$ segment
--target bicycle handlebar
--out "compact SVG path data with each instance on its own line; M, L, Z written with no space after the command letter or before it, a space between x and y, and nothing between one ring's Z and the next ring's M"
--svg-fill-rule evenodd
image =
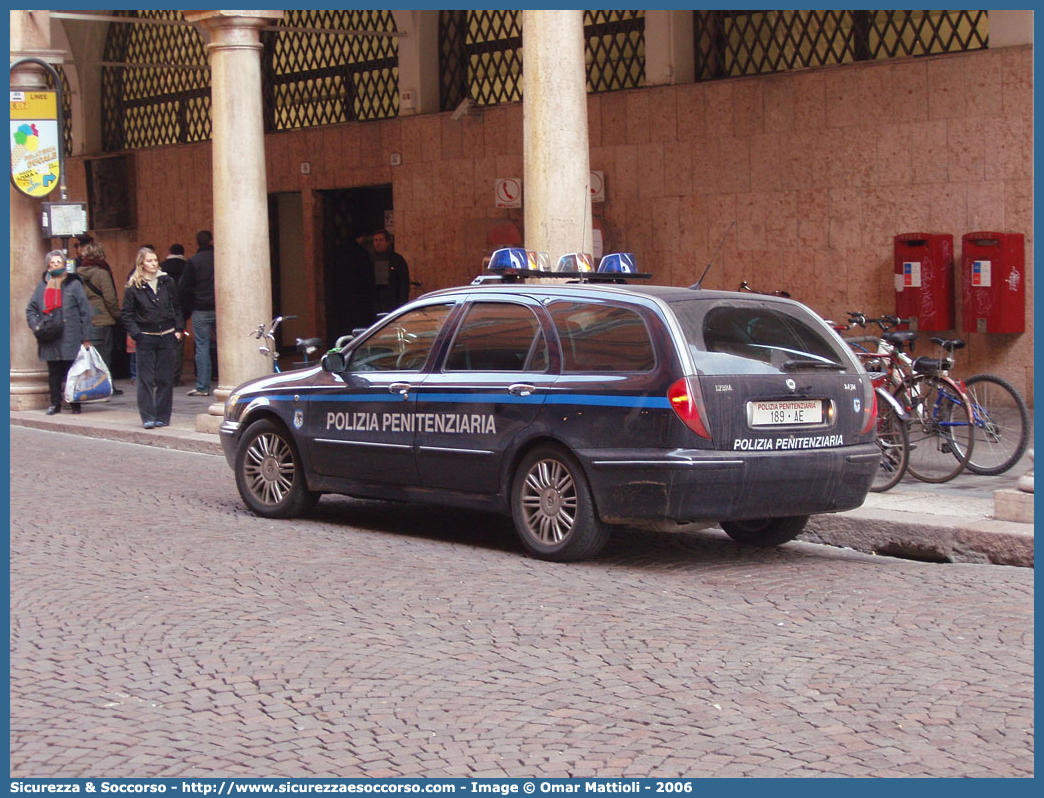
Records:
M266 329L266 325L262 323L258 325L257 329L247 334L259 339L264 338L274 338L274 334L280 323L298 318L298 315L287 315L283 316L278 316L274 318Z
M910 324L912 319L905 319L892 315L884 315L880 317L871 318L858 311L849 311L849 324L863 327L867 327L873 324L877 324L882 331L887 331L900 324Z

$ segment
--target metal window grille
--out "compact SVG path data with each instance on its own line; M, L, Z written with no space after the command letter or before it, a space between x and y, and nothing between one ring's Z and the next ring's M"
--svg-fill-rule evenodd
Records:
M140 24L110 24L103 57L106 65L102 67L102 129L104 151L113 151L208 140L211 134L210 107L210 72L202 40L195 27L184 25ZM118 16L183 22L182 12L165 10L129 11L113 11Z
M587 86L589 94L634 88L645 85L645 68L644 11L613 10L609 11L584 11L584 21L586 44Z
M441 11L439 26L440 56L440 109L452 110L467 96L480 105L516 102L522 99L523 46L520 11L507 10L476 10L472 11ZM632 88L645 84L644 11L584 11L586 46L587 90L592 93Z
M440 16L440 43L441 109L450 110L466 97L471 97L479 106L521 101L522 47L521 12L508 10L475 10L471 11L441 11Z
M398 111L397 40L379 33L396 31L390 11L287 11L279 26L287 29L263 31L262 79L266 130L282 130L395 116ZM112 151L208 140L211 136L209 65L202 40L195 26L184 25L181 11L114 11L115 16L166 21L172 24L111 24L105 45L102 72L103 149Z
M63 153L67 157L72 154L73 139L72 135L71 102L71 91L67 76L61 65L56 65L55 68L60 78L61 84L63 132ZM46 85L51 91L55 89L54 81L49 71L46 75Z
M438 37L439 41L440 110L453 110L466 97L471 96L467 76L467 58L464 45L469 12L461 10L444 10L440 12Z
M967 10L959 11L841 11L760 10L756 11L696 11L694 24L697 80L704 80L770 73L801 68L907 56L920 56L987 48L988 44L988 17L986 11Z
M398 112L398 43L395 37L379 35L396 31L391 11L290 10L286 12L278 27L288 29L263 32L262 39L265 49L263 76L266 130L284 130L333 124L355 120L368 120L394 117ZM377 35L364 35L373 30Z

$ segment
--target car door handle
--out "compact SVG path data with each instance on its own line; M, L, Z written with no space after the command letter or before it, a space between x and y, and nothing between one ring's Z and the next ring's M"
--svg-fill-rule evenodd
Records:
M405 382L394 382L389 385L389 393L397 393L401 395L405 398L407 398L412 384Z
M536 387L530 384L520 383L510 385L508 390L512 395L523 397L528 396L534 393L536 389Z

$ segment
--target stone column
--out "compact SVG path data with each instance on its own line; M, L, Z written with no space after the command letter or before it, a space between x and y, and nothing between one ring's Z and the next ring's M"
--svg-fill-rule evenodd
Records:
M25 308L44 271L44 258L48 250L41 225L41 200L26 196L9 184L10 208L10 296L9 342L10 356L10 394L12 410L24 410L45 407L48 403L47 371L45 364L38 360L36 342L26 323ZM60 52L50 50L50 20L48 11L12 11L10 13L11 62L31 56L57 65L63 60ZM10 88L46 89L46 70L37 64L27 63L12 71ZM57 188L47 199L60 199Z
M209 36L208 49L211 71L211 95L216 314L219 380L208 415L197 417L197 430L217 431L223 411L223 402L237 384L266 373L268 362L258 354L258 342L247 334L260 323L272 319L271 268L262 104L260 28L282 18L283 11L217 11L185 11L186 19L201 22Z
M562 254L580 251L592 253L592 226L584 32L582 10L525 10L523 14L523 42L525 57L523 92L524 134L524 207L526 248L550 253L552 268Z

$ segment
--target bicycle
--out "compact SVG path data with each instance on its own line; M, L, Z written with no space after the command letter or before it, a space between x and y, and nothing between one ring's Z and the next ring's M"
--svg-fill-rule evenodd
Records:
M881 357L890 393L902 404L910 419L908 424L909 454L907 472L923 482L940 483L953 479L964 470L970 458L974 443L974 419L970 398L962 386L947 374L953 361L923 357L913 358L904 350L909 345L911 353L917 332L896 332L891 329L903 321L893 315L870 319L858 312L850 312L849 324L864 327L876 324L882 329L876 352L871 352L858 342L852 344L854 348L863 350L861 357Z
M870 353L858 353L876 392L878 410L877 417L876 442L881 453L881 461L870 488L871 492L884 492L898 484L908 470L910 447L908 429L910 419L902 405L886 389L887 375L884 364L880 356Z
M981 475L998 475L1012 468L1023 456L1028 446L1030 433L1029 411L1023 397L1011 383L1002 377L988 373L981 373L964 380L954 379L964 389L970 403L973 420L974 447L965 467L973 473ZM949 353L939 359L942 375L949 376L954 363L953 353L966 345L962 339L945 339L933 336L931 342ZM904 322L894 317L881 317L886 325ZM863 318L867 323L880 321ZM851 314L855 317L862 318L861 314ZM954 442L960 445L959 435ZM912 339L915 334L906 333Z
M1029 412L1023 397L1011 383L999 376L987 373L981 373L964 380L963 385L970 400L974 429L973 450L966 466L971 472L982 475L998 475L1012 468L1022 457L1028 447L1030 427ZM965 346L964 340L933 337L930 341L948 352L949 356L941 359L947 375L953 364L952 352Z
M259 324L257 329L248 334L259 340L266 341L258 346L261 355L271 360L273 373L282 373L279 363L280 354L275 337L276 331L282 322L299 318L295 315L276 316L267 326L263 323ZM295 338L295 350L303 356L303 360L295 362L295 367L306 367L314 364L309 357L319 350L323 341L319 338Z

